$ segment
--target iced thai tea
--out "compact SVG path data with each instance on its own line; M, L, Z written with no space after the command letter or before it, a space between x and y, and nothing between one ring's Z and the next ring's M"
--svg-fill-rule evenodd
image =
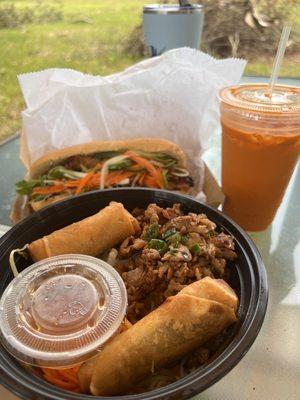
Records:
M222 188L226 197L223 210L245 229L251 231L258 231L266 229L272 221L280 204L293 171L298 160L300 149L300 88L277 85L271 97L267 91L267 85L241 85L224 89L220 92L221 106L222 141Z

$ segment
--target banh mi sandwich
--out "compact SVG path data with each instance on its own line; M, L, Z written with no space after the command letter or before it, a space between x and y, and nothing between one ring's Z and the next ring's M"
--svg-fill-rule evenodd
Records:
M179 359L222 331L233 323L237 321L236 312L238 304L238 299L234 291L222 280L207 277L186 287L175 296L170 297L159 307L108 343L96 358L83 365L78 372L81 389L86 391L88 387L93 395L102 396L122 395L128 393L136 384L147 376L152 374L159 369Z
M184 153L176 144L169 141L158 139L133 139L129 140L93 142L78 145L50 153L36 161L30 168L28 179L20 181L15 185L18 194L28 196L31 207L35 211L53 202L91 190L118 187L146 187L172 190L189 193L193 185L193 181L186 167L186 159Z

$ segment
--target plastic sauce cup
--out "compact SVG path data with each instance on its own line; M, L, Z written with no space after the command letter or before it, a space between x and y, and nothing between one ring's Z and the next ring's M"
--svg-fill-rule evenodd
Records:
M260 231L266 229L271 223L280 204L298 159L300 151L300 88L288 86L276 85L271 98L267 93L267 85L260 84L242 85L221 89L219 96L221 103L222 147L222 188L226 197L223 210L227 214L248 231Z
M1 340L5 348L16 358L23 363L35 366L53 368L67 368L83 362L96 354L101 348L118 330L125 316L127 304L127 297L125 285L116 270L103 261L89 256L71 254L49 258L34 264L20 273L7 287L0 300L0 326Z

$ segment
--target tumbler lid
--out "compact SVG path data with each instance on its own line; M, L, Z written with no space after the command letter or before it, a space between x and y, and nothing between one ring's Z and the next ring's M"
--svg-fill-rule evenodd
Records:
M203 6L199 4L192 4L185 6L181 6L178 4L152 4L150 5L145 5L143 8L143 12L149 14L147 13L154 14L175 14L173 13L181 14L185 14L201 12L203 11Z

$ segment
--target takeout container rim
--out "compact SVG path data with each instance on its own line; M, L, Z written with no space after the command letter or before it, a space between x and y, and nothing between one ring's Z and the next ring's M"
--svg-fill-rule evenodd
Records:
M129 190L131 191L144 192L144 191L151 192L162 192L171 195L181 196L183 198L187 198L195 201L203 205L211 210L215 211L221 216L225 215L216 209L213 205L209 205L200 201L191 195L186 195L176 192L170 190L160 189L156 189L140 187L125 187L123 188L114 188L100 189L87 192L68 198L50 204L37 211L30 214L20 220L7 232L0 238L0 257L1 255L1 244L5 241L7 236L11 233L18 229L19 223L26 223L33 215L38 217L44 212L46 212L53 207L59 206L65 202L73 201L71 199L77 199L97 193L108 192L125 192ZM237 224L226 215L226 218L239 230L243 230ZM209 179L213 179L213 181L217 186L218 184L217 182L207 167ZM220 189L218 195L222 193L222 196L220 196L220 202L214 203L218 207L221 203L221 197L224 198L223 194ZM251 240L244 230L243 232Z
M180 14L186 14L203 13L204 9L204 5L198 4L193 3L188 5L182 6L179 4L148 4L143 6L143 13L146 14L151 14L164 15L169 14L173 15Z
M229 217L213 207L207 205L192 197L164 190L144 188L114 188L84 193L76 197L64 200L48 206L25 219L16 225L0 239L0 258L2 253L1 248L4 242L11 237L13 238L19 227L35 217L40 218L41 215L46 214L53 208L60 208L67 202L73 203L71 208L79 206L80 198L96 196L101 193L109 198L109 194L120 193L119 198L122 202L121 194L129 191L161 195L160 200L169 199L173 202L179 202L184 204L184 200L188 202L199 204L226 222L224 226L234 237L238 241L237 236L241 236L248 248L243 250L249 264L252 278L252 289L250 303L247 313L234 338L217 358L204 367L193 372L175 382L163 387L146 393L114 397L100 397L73 393L56 388L39 378L35 377L39 382L32 383L22 370L14 367L14 371L22 380L22 385L49 399L57 400L74 399L97 399L110 400L117 399L128 400L133 399L140 400L144 399L151 400L166 398L179 390L189 392L189 396L196 395L190 387L204 378L206 382L201 384L201 391L206 389L226 375L243 357L254 342L263 322L267 307L268 295L267 274L261 256L253 241L244 230ZM255 260L258 276L254 277L254 271L248 256L249 248ZM14 392L14 386L5 383L4 374L0 377L0 382ZM16 381L16 376L7 371L3 371ZM253 287L254 282L257 286L255 291ZM222 227L222 223L216 223ZM185 394L182 398L188 398Z

